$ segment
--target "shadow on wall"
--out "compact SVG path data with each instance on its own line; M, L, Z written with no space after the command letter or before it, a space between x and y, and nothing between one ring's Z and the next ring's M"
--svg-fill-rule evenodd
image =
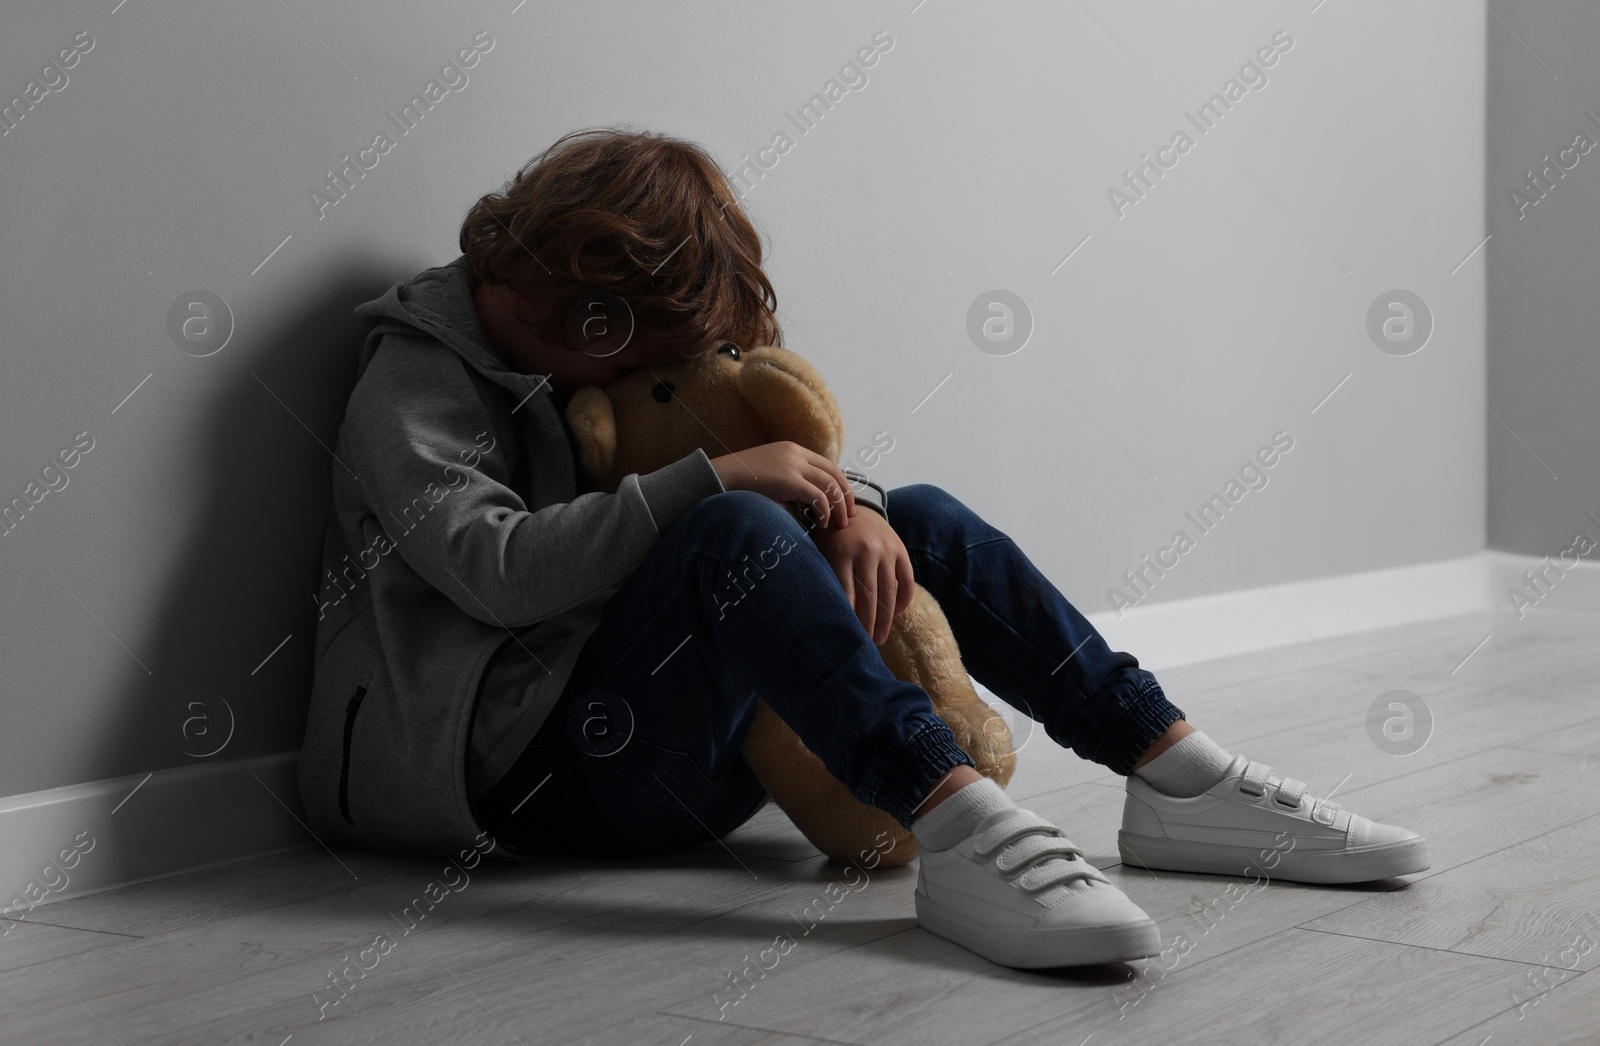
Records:
M317 588L323 538L331 504L332 452L355 379L356 357L368 322L352 316L353 307L381 294L398 277L366 256L336 259L316 295L249 329L248 303L230 302L240 328L223 352L249 353L247 364L236 360L214 396L195 406L204 415L189 429L196 435L183 467L197 470L204 503L175 514L190 530L177 540L184 552L151 609L157 621L139 655L152 674L135 673L136 683L108 709L94 764L108 777L296 751L302 742L310 690L317 613L310 594ZM254 839L284 837L313 841L289 817L284 804L303 817L290 770L224 775L236 781L198 790L192 846L197 863L220 848L242 853ZM190 862L182 855L153 852L135 794L113 821L104 856L123 864L114 878L131 882ZM152 815L171 806L146 804Z

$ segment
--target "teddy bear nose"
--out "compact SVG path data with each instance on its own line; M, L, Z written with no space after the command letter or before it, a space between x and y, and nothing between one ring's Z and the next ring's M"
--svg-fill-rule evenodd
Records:
M665 403L671 401L673 397L673 391L675 387L671 382L664 381L660 381L653 387L652 394L653 398L658 402Z

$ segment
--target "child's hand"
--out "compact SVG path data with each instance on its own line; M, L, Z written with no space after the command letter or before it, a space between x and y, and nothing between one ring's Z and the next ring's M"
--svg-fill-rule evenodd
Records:
M914 592L913 572L906 547L886 519L875 511L869 510L858 514L854 525L845 530L813 531L812 537L839 578L845 594L866 630L880 646L886 641L893 618L906 609Z
M844 528L856 510L853 490L839 465L792 441L778 441L710 459L712 465L726 490L747 489L761 493L781 503L793 501L811 505L820 528Z

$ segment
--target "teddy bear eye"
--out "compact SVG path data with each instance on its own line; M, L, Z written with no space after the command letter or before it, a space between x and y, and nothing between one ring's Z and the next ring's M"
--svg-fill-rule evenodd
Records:
M730 342L721 345L716 351L720 354L728 356L732 359L736 360L740 360L740 353L738 347L734 344Z
M663 381L659 381L654 387L652 391L652 396L657 402L666 403L671 401L673 397L673 391L675 387L671 382Z

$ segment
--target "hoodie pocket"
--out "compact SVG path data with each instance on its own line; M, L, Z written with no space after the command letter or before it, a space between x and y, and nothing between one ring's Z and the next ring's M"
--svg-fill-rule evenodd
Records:
M349 804L349 780L352 744L356 718L367 691L366 685L358 685L347 705L343 735L342 756L338 794L340 812L347 823L354 825Z

